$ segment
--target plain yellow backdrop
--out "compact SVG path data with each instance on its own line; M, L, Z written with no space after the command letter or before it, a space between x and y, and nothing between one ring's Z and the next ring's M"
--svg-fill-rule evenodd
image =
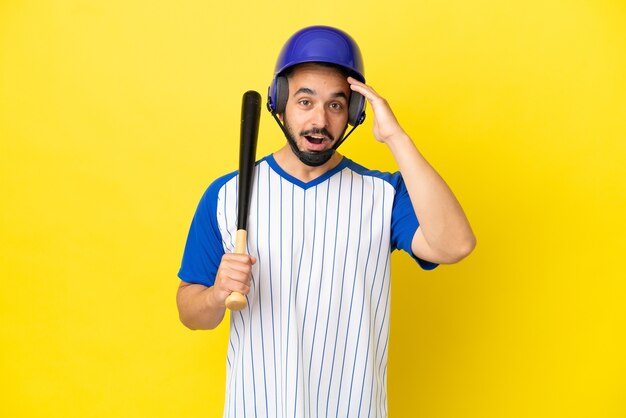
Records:
M213 178L237 168L241 95L250 88L266 94L277 54L288 35L310 24L333 24L352 34L362 47L368 81L386 98L417 145L452 187L467 212L478 239L478 249L464 262L424 273L403 254L394 254L389 379L390 417L459 418L626 417L626 286L623 261L626 245L626 3L621 0L535 0L503 2L497 0L256 2L78 0L0 1L0 223L0 417L219 417L222 409L228 327L209 332L191 332L179 324L175 304L176 276L188 228L199 197ZM371 116L341 148L345 154L371 168L396 171L391 155L371 137ZM285 142L269 114L263 110L258 151L261 158Z

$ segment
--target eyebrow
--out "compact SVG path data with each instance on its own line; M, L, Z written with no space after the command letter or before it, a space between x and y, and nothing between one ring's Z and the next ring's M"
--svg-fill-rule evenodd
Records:
M315 91L309 88L305 87L300 87L294 94L294 96L302 93L303 94L315 95L316 94Z
M301 94L316 95L316 93L313 89L306 87L300 87L294 94L294 96ZM333 98L344 98L347 102L348 98L347 95L343 92L341 91L339 92L334 93L330 96Z

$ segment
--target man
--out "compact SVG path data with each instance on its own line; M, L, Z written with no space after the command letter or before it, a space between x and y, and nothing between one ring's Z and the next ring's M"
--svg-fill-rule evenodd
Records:
M398 123L388 103L365 83L360 49L348 34L330 27L319 26L302 29L290 38L280 54L269 93L268 106L287 138L287 145L257 162L248 227L247 255L233 254L235 235L237 172L216 180L203 195L192 223L179 275L182 280L177 297L181 321L191 329L211 329L219 325L225 314L225 299L234 291L247 296L248 308L231 314L224 416L303 417L381 417L387 415L386 381L387 345L389 328L390 252L397 248L407 251L426 270L442 263L455 263L471 253L476 240L459 203L443 180L427 162ZM387 145L401 172L393 174L368 170L336 152L348 126L356 127L363 121L365 101L372 107L374 139Z

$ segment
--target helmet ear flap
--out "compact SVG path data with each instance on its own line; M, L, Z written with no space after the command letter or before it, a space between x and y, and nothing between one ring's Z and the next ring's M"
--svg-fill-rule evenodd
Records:
M284 76L278 76L276 79L276 102L274 112L280 114L284 113L289 93L288 83L288 79Z
M364 121L365 117L364 106L365 108L365 98L359 93L355 91L351 91L350 100L348 111L348 123L353 126L356 126L360 124Z

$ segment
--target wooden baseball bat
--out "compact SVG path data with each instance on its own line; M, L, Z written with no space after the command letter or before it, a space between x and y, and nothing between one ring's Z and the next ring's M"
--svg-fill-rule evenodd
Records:
M249 212L250 200L255 164L256 147L257 143L260 117L261 101L261 96L258 92L250 90L244 93L242 101L240 142L239 159L238 196L238 206L237 229L235 247L235 253L245 254L247 241L247 224ZM233 292L226 300L226 307L232 311L237 311L247 307L247 300L245 296L237 292Z

